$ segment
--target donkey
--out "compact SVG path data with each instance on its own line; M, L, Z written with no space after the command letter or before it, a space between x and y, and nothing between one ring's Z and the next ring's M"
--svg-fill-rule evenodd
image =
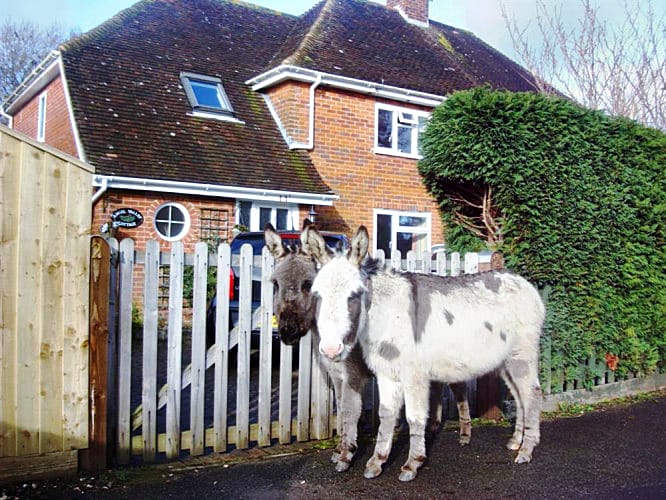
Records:
M347 255L334 254L322 242L321 236L315 228L306 228L301 237L305 245L322 266L312 284L311 293L316 299L316 324L319 335L319 353L331 361L344 362L360 344L366 362L377 378L380 402L380 422L374 453L366 464L364 475L368 479L380 475L390 452L396 419L403 403L410 430L410 446L408 459L402 467L399 480L412 481L426 458L425 433L429 381L460 382L498 370L516 399L517 415L515 430L507 446L518 451L515 463L529 462L540 437L539 427L542 396L538 378L538 345L545 313L544 306L536 289L523 278L504 270L452 278L379 269L376 261L367 259L369 240L367 229L361 226L351 241L351 248Z
M295 247L286 245L270 223L264 228L264 238L267 247L276 260L276 265L271 279L274 285L275 297L274 309L278 320L278 329L281 340L288 345L296 344L308 331L312 331L314 345L318 345L320 341L315 321L315 307L310 290L317 271L316 262L312 255L305 250L302 244ZM348 469L357 447L358 421L362 411L362 395L365 385L371 374L363 358L360 346L353 346L343 361L335 362L320 354L316 358L332 380L338 408L337 431L340 439L336 450L331 457L337 471L342 472ZM466 384L460 383L450 385L458 405L460 428L459 441L463 446L469 443L471 436L471 422L468 402L466 398ZM429 429L436 432L440 423L433 411L429 424ZM441 384L433 388L433 396L438 394L441 401ZM437 401L433 398L431 405L436 405ZM322 237L322 245L326 245ZM306 221L304 228L309 225Z

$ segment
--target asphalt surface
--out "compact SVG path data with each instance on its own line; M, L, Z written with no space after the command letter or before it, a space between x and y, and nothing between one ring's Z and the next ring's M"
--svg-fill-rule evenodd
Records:
M588 498L611 499L637 498L646 499L666 498L666 390L634 399L629 403L607 405L590 412L555 418L546 416L542 421L541 443L535 450L531 464L513 464L514 454L503 447L512 433L509 426L475 425L470 446L460 447L455 430L451 426L428 440L428 459L413 482L401 483L398 479L400 466L407 456L408 436L404 432L399 435L383 474L374 480L363 479L363 465L372 453L373 438L364 439L352 467L346 473L336 473L330 460L331 450L316 449L312 443L273 447L269 449L234 453L134 469L113 471L97 477L83 476L72 482L48 482L19 485L9 489L0 487L0 498L92 498L160 499L165 498L238 498L249 499L308 498L359 499L390 498Z

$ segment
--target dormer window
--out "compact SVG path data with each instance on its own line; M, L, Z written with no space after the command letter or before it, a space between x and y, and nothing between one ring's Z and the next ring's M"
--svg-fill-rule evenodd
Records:
M183 87L190 103L194 111L206 114L220 115L233 118L234 112L228 97L219 78L185 72L181 72L180 76Z
M416 158L420 158L418 145L420 133L424 128L430 113L420 111L381 104L376 105L376 127L375 152L379 153Z

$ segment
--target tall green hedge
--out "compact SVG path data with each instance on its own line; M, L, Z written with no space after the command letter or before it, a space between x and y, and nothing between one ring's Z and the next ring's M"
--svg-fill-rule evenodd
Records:
M607 355L619 356L618 373L648 373L666 368L666 135L628 120L612 118L600 112L587 110L565 100L532 93L511 93L480 88L456 93L435 109L422 137L423 158L418 164L424 183L439 203L446 229L447 246L452 250L475 250L487 243L457 223L456 213L472 214L475 209L460 200L477 198L489 187L502 238L496 246L505 256L507 266L528 278L540 288L548 290L546 330L552 340L555 367L571 368L592 354L601 360Z

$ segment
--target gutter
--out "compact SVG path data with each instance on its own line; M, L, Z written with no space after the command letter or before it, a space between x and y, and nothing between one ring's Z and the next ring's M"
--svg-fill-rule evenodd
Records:
M100 188L93 196L93 203L109 189L122 189L138 191L156 191L212 197L218 197L286 203L332 206L334 201L339 199L339 195L331 193L314 193L287 191L283 191L272 189L245 188L241 187L172 181L155 179L112 176L94 175L92 185Z
M101 183L100 188L94 194L92 198L91 203L94 205L108 189L108 177L102 177L101 179ZM95 184L93 181L93 185Z
M402 102L406 102L431 107L436 107L444 101L447 97L373 82L346 77L290 65L281 65L244 82L251 87L253 91L259 91L287 80L293 80L297 81L322 84L332 87Z
M314 143L314 134L315 112L315 91L322 81L322 74L318 73L314 81L309 88L309 112L308 135L307 143L293 143L289 144L289 149L303 149L312 150Z

